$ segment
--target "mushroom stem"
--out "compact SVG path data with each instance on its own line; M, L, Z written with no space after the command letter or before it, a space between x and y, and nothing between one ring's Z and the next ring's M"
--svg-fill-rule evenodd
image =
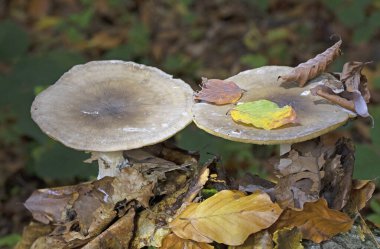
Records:
M291 145L293 144L280 144L280 156L284 155L285 154L291 150Z
M123 158L123 151L116 151L114 152L91 152L92 154L91 158L90 158L87 162L95 160L98 160L99 170L97 179L100 179L109 176L113 177L119 175L121 171L121 169L127 166L129 162L128 159Z

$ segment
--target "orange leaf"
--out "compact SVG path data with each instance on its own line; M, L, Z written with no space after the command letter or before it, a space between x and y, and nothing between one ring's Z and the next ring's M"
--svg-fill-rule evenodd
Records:
M202 243L190 240L186 240L179 237L172 233L166 236L163 240L160 249L213 249L214 247L206 243Z
M285 227L297 227L303 233L303 238L312 240L316 243L319 243L330 238L339 233L348 231L352 228L353 220L344 213L328 208L327 203L325 199L320 199L316 202L312 203L305 203L303 211L286 210L275 225L274 227L276 230Z
M327 66L338 56L341 54L340 49L342 42L340 39L339 41L322 53L311 59L305 62L300 64L296 67L289 73L285 75L278 77L284 80L284 82L289 82L294 81L298 82L300 87L304 86L307 81L317 76L326 70Z
M220 105L228 104L237 102L241 98L243 91L238 85L231 81L225 81L217 79L210 79L202 78L202 90L194 94L194 99L208 102Z

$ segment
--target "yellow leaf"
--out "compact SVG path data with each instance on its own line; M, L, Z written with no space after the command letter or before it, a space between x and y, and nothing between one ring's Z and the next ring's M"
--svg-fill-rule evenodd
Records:
M255 233L268 227L274 223L278 218L282 210L277 204L272 202L267 194L258 191L248 196L241 192L237 191L224 190L218 193L199 204L191 205L170 224L172 231L178 236L185 239L191 239L200 241L194 238L201 235L214 241L228 245L242 245L250 234Z
M287 105L281 108L275 103L268 100L257 100L259 101L248 102L238 105L234 108L230 112L232 119L236 122L241 122L245 124L252 125L258 128L262 128L266 130L269 130L277 128L289 123L296 123L296 113L292 107Z
M160 249L213 249L214 247L206 243L203 243L190 240L186 240L179 237L172 233L166 236L163 240Z
M275 248L273 249L302 249L304 248L302 244L301 243L302 239L302 235L300 231L296 228L291 229L289 228L284 228L276 231L273 236L273 239L276 244Z
M180 237L185 239L189 239L200 242L211 243L212 241L211 239L206 237L197 231L189 222L188 218L200 204L198 203L190 203L190 205L178 216L170 223L170 227L176 235Z
M305 203L303 211L286 210L274 226L275 229L279 229L285 227L297 227L302 232L303 238L311 240L317 243L319 243L330 238L339 233L346 232L351 229L353 222L351 218L342 212L328 208L327 203L325 199L320 199L313 203Z

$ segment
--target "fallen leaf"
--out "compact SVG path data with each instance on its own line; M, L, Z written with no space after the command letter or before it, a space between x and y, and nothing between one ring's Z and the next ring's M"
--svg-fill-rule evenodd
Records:
M346 91L352 95L347 97L354 101L355 108L355 112L364 117L368 117L369 116L367 104L370 98L370 93L367 86L367 80L365 76L361 72L365 65L369 64L371 62L348 62L344 64L342 72L340 78L341 82L345 85Z
M246 241L242 245L236 246L229 246L228 249L273 249L273 242L270 234L267 230L263 230L263 231L250 235Z
M344 211L350 214L351 215L356 215L360 210L364 208L372 196L375 190L376 186L374 182L369 180L353 180L351 192L350 197L347 204L344 208Z
M178 216L169 225L173 232L178 236L184 239L191 239L201 242L209 242L214 241L228 245L242 245L250 234L255 233L268 227L276 221L283 210L277 204L272 202L267 194L259 191L247 196L244 193L237 191L224 190L211 197L201 203L192 203Z
M214 247L206 243L198 242L190 240L183 239L179 237L172 233L166 236L163 240L162 245L159 249L213 249Z
M230 114L232 118L235 122L240 122L251 125L268 130L274 129L290 123L296 123L296 113L292 107L288 105L280 108L277 104L268 100L257 100L259 101L248 102L238 105L231 110Z
M312 79L324 72L328 66L335 58L341 54L340 47L342 43L342 40L339 41L322 53L311 59L305 62L300 64L292 70L289 74L283 75L279 77L285 82L289 82L294 81L298 82L300 87L304 86L308 80Z
M325 173L324 177L322 180L322 185L321 196L325 198L329 205L328 206L333 209L340 210L346 205L350 198L350 193L355 160L355 147L353 141L350 139L342 137L335 144L334 148L329 152L330 156L326 158L326 162L323 169Z
M319 199L320 183L320 178L322 177L317 174L310 172L304 171L296 174L292 174L284 177L279 178L277 186L275 187L274 194L276 201L280 206L282 208L286 208L286 207L297 210L301 210L304 208L304 204L317 201Z
M131 238L132 240L134 229L134 223L135 211L132 207L128 212L128 213L118 220L95 238L85 245L82 249L103 248L128 248Z
M31 223L24 227L21 240L20 240L14 248L15 249L27 249L31 248L32 245L39 237L47 235L52 231L52 226L48 225L46 225L32 221Z
M345 90L341 92L337 92L332 89L330 85L326 84L327 82L323 85L319 85L310 90L313 95L318 95L355 113L363 117L367 117L369 116L367 104L370 99L370 93L368 89L367 83L367 79L361 72L365 65L366 65L370 62L348 62L344 64L342 73L340 75L340 80L343 84Z
M284 228L276 231L273 235L273 240L276 244L277 245L273 248L276 249L302 249L304 248L302 244L301 245L302 237L302 233L296 228Z
M198 207L201 204L197 203L191 203L186 207L187 208L181 212L169 225L173 232L178 236L184 239L190 239L195 241L207 243L211 243L213 240L199 232L197 228L192 224L192 218L194 215L195 211Z
M329 239L339 233L346 232L350 230L354 221L348 216L346 214L336 210L330 209L327 207L327 203L325 199L322 198L313 203L305 203L303 211L296 211L289 209L285 210L277 222L273 227L276 230L286 227L292 228L297 227L302 233L304 239L312 240L313 242L318 243Z
M324 157L326 149L318 138L301 143L293 144L290 151L282 155L279 164L275 165L278 181L274 189L274 196L277 203L283 208L287 207L292 209L301 210L306 202L313 202L319 199L319 195L321 188L321 180L324 176L324 172L322 168L325 163Z
M194 94L194 99L204 101L215 104L220 105L228 104L237 102L241 98L243 91L238 85L231 81L227 81L216 79L210 79L202 78L202 90Z
M210 171L208 167L208 165L205 165L198 173L196 177L194 177L187 193L183 200L183 203L190 203L198 194L203 188L204 184L205 185L209 178Z
M156 182L149 177L142 174L137 167L131 167L122 169L121 174L116 177L106 177L92 182L57 188L37 190L32 195L26 202L25 205L32 213L34 218L42 222L55 224L55 228L51 234L45 238L36 242L49 244L59 243L66 246L77 247L86 243L92 238L103 232L118 215L117 206L124 202L138 201L143 206L147 207L149 200L153 194L152 191Z

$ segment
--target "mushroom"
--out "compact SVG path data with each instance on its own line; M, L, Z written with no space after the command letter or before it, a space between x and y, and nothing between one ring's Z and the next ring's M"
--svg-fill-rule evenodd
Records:
M202 102L194 104L192 109L194 121L198 127L214 135L230 140L247 143L262 144L287 144L296 143L312 139L333 130L346 123L349 118L355 116L355 114L320 97L310 95L310 89L333 77L328 74L324 74L310 81L308 85L303 88L295 87L287 89L280 85L282 83L277 80L279 76L290 72L293 68L282 66L267 66L259 68L245 71L238 74L227 79L227 81L233 81L241 88L246 90L239 102L245 102L266 99L276 103L281 107L287 105L292 106L296 112L297 116L298 124L288 125L272 130L265 130L241 124L234 122L228 113L235 106L232 104L220 106ZM287 145L282 145L281 149L286 150Z
M169 75L156 68L138 64L133 62L126 62L115 60L109 61L95 61L75 66L67 72L53 85L49 87L36 97L31 108L32 118L47 135L73 149L92 152L92 159L98 159L99 167L98 179L108 176L115 176L128 164L128 160L123 157L123 151L139 148L166 140L188 125L191 121L192 90L189 85L179 79L174 79Z

